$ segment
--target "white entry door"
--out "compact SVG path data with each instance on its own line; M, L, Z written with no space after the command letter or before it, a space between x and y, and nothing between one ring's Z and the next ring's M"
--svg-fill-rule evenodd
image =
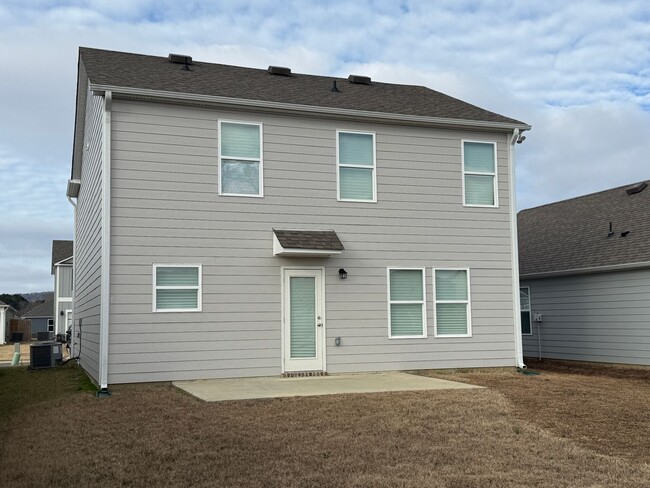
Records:
M284 297L283 310L283 336L284 366L283 371L287 372L298 371L324 371L325 359L324 271L321 267L316 269L283 269L283 293Z

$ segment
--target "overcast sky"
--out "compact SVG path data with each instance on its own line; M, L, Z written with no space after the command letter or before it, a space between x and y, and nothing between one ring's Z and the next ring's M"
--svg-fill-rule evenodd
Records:
M0 7L0 261L0 293L50 290L53 285L49 272L51 240L72 238L72 210L64 194L70 171L78 46L84 46L165 56L170 52L189 54L198 60L261 68L272 64L292 67L295 72L340 76L363 73L379 81L420 84L533 125L524 144L517 146L517 208L522 209L650 178L650 1L507 1L503 0L359 1L264 1L90 0L84 1L2 0Z

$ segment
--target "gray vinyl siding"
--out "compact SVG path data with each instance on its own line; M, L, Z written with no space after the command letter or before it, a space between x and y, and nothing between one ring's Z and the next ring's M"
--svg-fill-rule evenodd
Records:
M112 119L111 310L109 361L109 383L220 377L277 375L281 373L281 266L325 266L327 369L330 373L410 369L515 365L514 331L506 135L271 115L258 115L213 109L114 100ZM263 123L264 198L218 196L218 119ZM336 129L377 132L377 203L337 202ZM388 339L387 267L426 267L428 331L427 339ZM473 338L434 338L432 267L470 267L471 279ZM461 139L498 141L499 208L468 208L462 206ZM156 263L203 264L203 312L152 313L152 265ZM307 229L335 229L346 249L340 256L329 258L284 258L272 256L272 228ZM348 270L348 280L339 280L338 268ZM341 337L342 346L334 346L335 337Z
M72 281L73 275L71 266L60 266L58 269L58 296L61 298L68 298L72 297L72 288L73 290Z
M79 351L81 365L96 382L99 376L99 345L100 297L102 226L102 185L103 113L104 99L89 93L87 99L83 161L80 192L78 199L76 229L76 246L74 282L75 291L74 314L77 331L81 336Z
M560 359L650 365L650 269L641 270L583 275L522 281L522 286L529 286L531 291L531 312L542 312L543 321L540 327L542 357ZM523 336L524 356L539 357L538 324L533 323L533 336Z

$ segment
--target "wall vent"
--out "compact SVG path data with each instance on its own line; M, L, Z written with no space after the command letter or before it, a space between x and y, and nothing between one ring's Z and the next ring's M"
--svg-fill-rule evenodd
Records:
M370 85L371 83L371 78L366 76L356 75L349 75L348 79L350 83L361 84Z
M631 195L634 194L639 193L645 189L648 185L646 182L641 182L631 187L626 190L627 195Z
M286 76L291 76L291 69L287 67L273 66L269 66L268 68L268 72L275 75Z

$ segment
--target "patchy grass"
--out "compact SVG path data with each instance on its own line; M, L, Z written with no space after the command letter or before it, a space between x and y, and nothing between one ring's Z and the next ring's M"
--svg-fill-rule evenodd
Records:
M485 384L492 389L450 390L274 399L206 404L167 385L114 386L112 398L99 399L75 389L77 369L63 369L50 376L50 383L60 382L66 393L23 402L21 408L9 411L9 431L0 440L0 486L26 487L67 486L102 487L179 487L402 487L577 487L596 486L641 487L650 484L650 469L642 457L607 453L575 437L545 426L529 410L532 400L519 390L547 388L545 402L568 403L567 410L582 398L564 389L570 384L579 389L586 376L553 372L537 377L527 377L505 371L452 373L442 377ZM620 383L645 381L593 376L592 381L604 381L603 389L620 388ZM40 371L22 377L31 396L38 391ZM5 384L0 377L0 397L4 402ZM559 412L557 423L569 422L569 418ZM578 414L570 422L581 423L585 420ZM634 396L627 400L633 403L646 397ZM549 420L554 409L550 407L545 415ZM621 421L609 427L617 430Z
M527 376L517 373L488 369L483 370L422 372L422 374L489 387L503 394L512 406L515 417L574 442L581 446L602 454L640 463L650 464L650 368L550 360L539 361L530 359L526 361L530 370L541 372L540 376Z

